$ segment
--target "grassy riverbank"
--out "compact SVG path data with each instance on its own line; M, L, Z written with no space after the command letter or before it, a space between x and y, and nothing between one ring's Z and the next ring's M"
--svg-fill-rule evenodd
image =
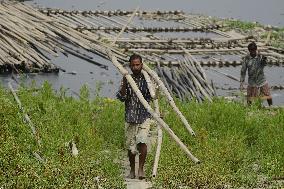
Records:
M189 137L180 122L175 119L172 112L166 112L166 121L172 125L178 136L181 136L183 141L190 146L191 150L203 163L195 165L187 159L183 153L171 141L167 135L164 140L162 149L161 162L157 180L157 185L168 186L172 188L178 188L178 186L190 186L193 188L234 188L239 187L252 188L256 187L263 188L268 188L268 186L278 186L282 185L276 181L279 177L283 179L284 173L284 110L279 110L271 111L261 110L256 107L247 108L238 103L232 103L221 100L218 100L213 103L205 103L201 104L191 103L179 103L182 113L183 111L197 133L197 138Z
M253 36L259 41L266 41L266 40L269 34L270 35L268 43L269 44L274 47L279 48L284 48L284 28L282 27L273 27L268 25L266 26L256 22L250 22L232 19L223 19L225 20L220 20L217 22L225 27L220 29L226 31L234 30L245 35L249 35Z
M52 90L50 85L46 84L41 88L22 88L18 93L23 106L38 130L41 141L41 146L37 145L29 127L23 122L23 114L19 110L12 95L1 87L0 92L0 183L1 188L98 188L99 184L103 188L124 188L120 159L123 153L123 129L124 125L123 114L123 104L118 101L99 97L93 100L89 100L88 89L82 88L80 99L66 97L64 89L56 95ZM161 108L166 121L189 147L193 154L203 162L198 165L193 164L185 155L169 138L165 133L157 178L152 180L156 188L160 187L167 188L193 188L256 187L277 186L276 180L284 176L284 110L277 110L271 111L259 109L255 106L247 108L240 104L217 100L213 103L206 103L198 104L193 102L177 104L190 122L197 134L196 138L189 136L180 122L173 113L167 103L163 102ZM79 155L75 157L71 156L68 145L65 144L74 139L79 150ZM153 154L149 154L147 169L149 177L152 168ZM43 164L33 156L34 151L39 154L47 161Z
M123 188L123 178L120 176L121 170L118 158L121 153L123 132L122 127L123 117L121 116L123 111L122 106L115 102L111 103L107 100L98 98L94 101L88 101L88 91L84 89L81 90L81 96L80 100L75 100L64 95L64 90L59 94L55 94L49 85L45 84L40 90L32 89L23 89L18 92L19 97L22 102L23 106L38 130L42 145L39 147L36 143L29 127L24 123L22 114L18 112L18 107L14 100L12 95L1 89L0 92L1 121L0 126L0 187L5 188L96 188L100 185L104 188ZM67 144L71 140L76 141L79 152L78 157L72 157ZM40 154L47 160L44 164L39 162L33 155L33 152Z

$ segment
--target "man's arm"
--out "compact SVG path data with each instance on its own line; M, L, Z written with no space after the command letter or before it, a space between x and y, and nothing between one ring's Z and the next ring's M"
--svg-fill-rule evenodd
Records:
M243 86L245 79L247 67L247 62L245 57L243 60L243 61L241 69L240 85L240 90L243 90L244 87Z
M120 101L124 102L126 98L126 84L127 82L126 77L123 77L122 81L121 82L120 90L118 92L116 96Z

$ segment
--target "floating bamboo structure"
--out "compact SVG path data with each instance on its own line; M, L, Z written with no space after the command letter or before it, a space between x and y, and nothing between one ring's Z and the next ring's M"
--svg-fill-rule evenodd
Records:
M238 87L226 87L228 88L224 87L220 87L216 86L216 89L227 90L240 90L240 88ZM284 90L284 86L282 85L273 85L269 87L271 88L269 89L274 90Z
M110 49L120 63L124 64L132 53L139 53L143 58L145 63L153 65L167 88L173 96L183 99L195 99L199 101L206 99L210 100L215 94L205 76L201 66L237 66L242 64L241 57L247 53L247 45L250 41L255 40L253 36L234 35L218 30L224 26L217 25L212 19L205 16L188 14L178 10L170 11L145 11L141 10L129 11L116 10L112 11L81 11L77 10L69 11L58 9L38 8L22 3L10 1L0 1L0 8L0 43L0 73L9 72L58 72L61 68L50 61L52 56L66 55L70 54L85 60L103 69L108 69L108 64L96 61L97 56L109 59L105 48ZM284 61L284 50L268 46L267 43L257 42L260 50L268 59L268 64L281 65ZM219 56L222 58L213 58Z

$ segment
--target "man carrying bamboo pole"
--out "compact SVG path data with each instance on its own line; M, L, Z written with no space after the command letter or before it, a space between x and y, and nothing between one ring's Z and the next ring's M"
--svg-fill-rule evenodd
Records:
M248 45L249 54L248 55L244 57L244 60L242 64L241 72L240 85L240 89L243 90L243 84L245 80L246 72L247 69L248 71L248 76L247 97L247 102L250 106L252 100L260 96L264 96L267 101L269 106L273 105L272 104L272 98L270 94L270 91L268 83L266 80L264 73L264 67L267 63L267 58L257 52L257 45L253 42Z
M128 178L135 179L135 158L137 153L139 153L139 160L138 179L144 179L145 177L144 166L146 158L147 153L147 149L148 135L152 121L151 119L151 115L141 103L125 77L121 81L121 87L118 93L117 92L117 97L120 101L125 102L125 128L126 142L126 146L128 150L128 156L130 164L130 173ZM129 59L130 64L130 68L132 72L132 77L148 103L151 101L151 97L146 80L143 75L141 71L143 65L141 56L134 54Z

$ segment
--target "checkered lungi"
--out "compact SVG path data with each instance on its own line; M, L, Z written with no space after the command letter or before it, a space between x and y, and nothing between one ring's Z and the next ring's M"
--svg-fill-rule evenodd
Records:
M147 145L149 141L149 133L151 125L155 122L151 119L149 118L144 121L144 122L140 124L128 123L126 121L125 126L125 130L126 144L126 148L132 152L133 154L137 154L138 152L137 145L140 143L144 143Z
M268 83L263 84L265 85L259 87L257 86L250 86L250 84L247 88L247 98L256 97L267 96L271 98L270 89Z

